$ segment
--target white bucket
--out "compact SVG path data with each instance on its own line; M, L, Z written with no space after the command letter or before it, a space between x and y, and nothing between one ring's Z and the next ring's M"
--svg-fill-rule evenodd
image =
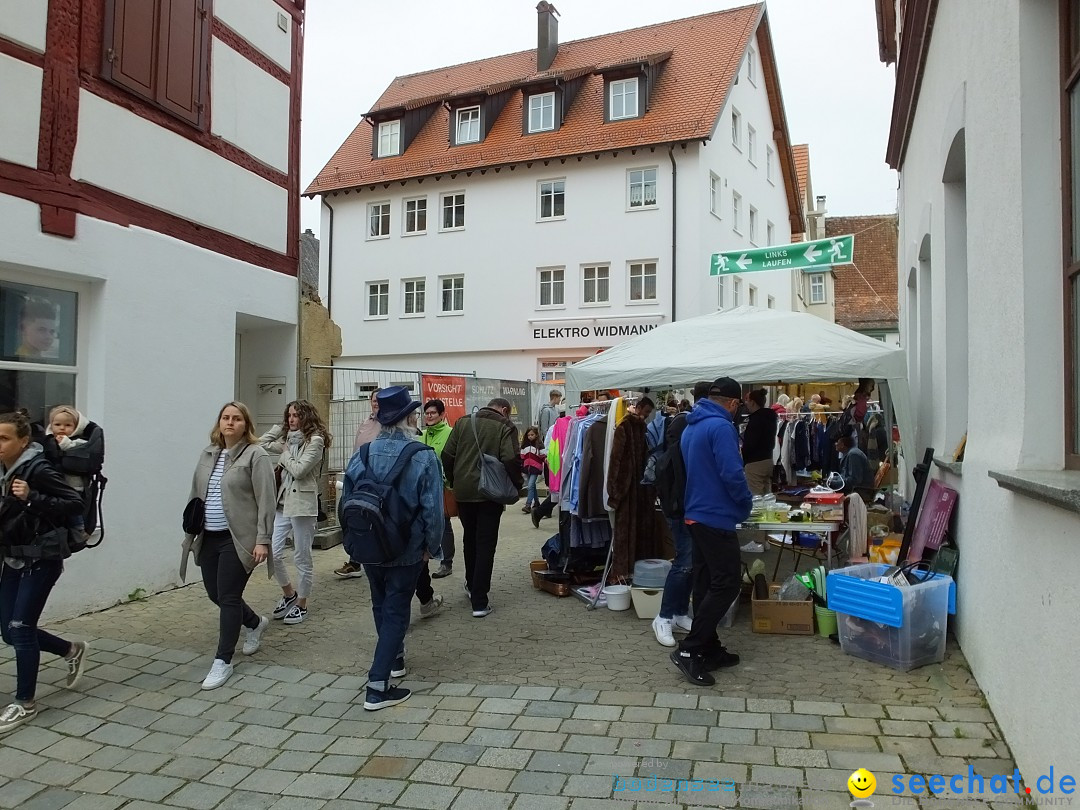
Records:
M631 596L630 587L625 585L609 585L604 588L603 591L608 609L615 611L621 611L628 610L631 606Z

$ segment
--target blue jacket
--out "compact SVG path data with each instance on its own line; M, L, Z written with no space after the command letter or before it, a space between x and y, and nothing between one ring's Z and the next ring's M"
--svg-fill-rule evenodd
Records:
M425 448L412 457L401 474L397 484L400 496L416 517L411 524L411 533L405 554L385 565L401 566L414 564L421 561L424 549L434 558L440 558L444 510L442 472L435 451ZM375 475L384 477L396 460L405 442L419 440L410 437L401 432L384 429L368 446L369 464ZM349 498L358 481L366 476L367 470L358 451L348 462L339 503L344 504Z
M719 404L704 398L687 416L687 426L681 437L681 447L687 472L684 516L686 520L698 522L717 529L732 530L751 515L752 495L747 483L739 447L738 433L731 416Z

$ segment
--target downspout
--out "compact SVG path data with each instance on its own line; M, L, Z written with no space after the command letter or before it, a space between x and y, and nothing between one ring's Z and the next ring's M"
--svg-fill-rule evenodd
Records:
M677 256L677 166L674 156L674 145L670 145L669 150L669 157L672 168L671 176L672 182L672 226L671 245L672 249L671 264L671 323L675 322L676 318L677 284L676 262Z
M322 202L328 209L330 213L328 233L327 237L328 243L327 249L328 253L327 272L327 296L326 305L329 317L332 321L332 300L333 258L333 246L334 242L333 237L334 209L330 204L327 196L323 195Z

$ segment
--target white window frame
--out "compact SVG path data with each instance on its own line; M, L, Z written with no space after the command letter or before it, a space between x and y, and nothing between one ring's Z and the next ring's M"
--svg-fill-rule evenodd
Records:
M720 183L720 177L714 173L710 171L709 184L709 207L710 213L720 219L722 206L721 195L722 191Z
M755 86L757 85L756 49L751 45L748 49L747 66L747 78L750 83Z
M533 133L555 130L555 96L554 92L529 95L528 132ZM550 123L545 125L545 113L550 116Z
M737 150L742 151L742 117L740 112L733 107L731 115L732 127L732 144Z
M537 221L542 222L565 220L565 206L566 198L565 193L566 177L538 181L537 187L538 191L537 204ZM545 196L551 196L551 215L543 216ZM555 214L555 202L557 196L561 196L563 212L559 214ZM561 184L560 188L556 189L556 184Z
M749 234L748 235L751 243L757 245L758 243L758 210L753 206L749 206L748 223Z
M377 153L380 158L400 155L400 130L401 122L398 118L397 120L381 122L378 126L378 146Z
M767 299L767 309L775 309L776 301L775 297L770 295Z
M403 199L402 220L402 236L410 236L423 235L427 233L427 224L429 212L427 206L427 196L415 197ZM423 202L424 226L422 229L416 228L409 230L409 218L410 214L409 205ZM417 218L417 207L412 212L414 224Z
M426 316L426 277L421 277L402 279L402 292L401 313L400 318L420 318ZM414 311L409 312L411 302ZM415 306L419 303L419 309Z
M640 167L627 170L626 194L627 192L626 211L652 210L658 208L658 190L657 186L658 172L658 166ZM641 188L641 202L635 205L633 190L639 184ZM653 189L653 200L650 204L646 200L646 189L651 185ZM650 171L652 175L651 184L647 178ZM635 175L641 175L637 179Z
M561 266L537 268L537 310L566 309L566 276L565 267ZM548 292L549 298L548 304L543 303L545 288ZM556 302L556 290L561 301Z
M825 277L825 273L815 273L810 275L809 301L811 305L827 304L827 290Z
M387 239L391 236L391 203L388 199L367 204L367 228L366 237L367 241ZM380 229L378 233L373 232L373 225L377 215ZM382 230L385 221L385 232ZM376 209L379 209L377 214Z
M766 174L768 182L775 185L775 151L771 145L767 144L766 147Z
M582 266L581 287L581 307L611 307L611 281L610 264L591 264ZM601 277L601 270L603 275L602 280L606 282L606 296L602 301L599 296L599 292ZM595 301L587 301L587 291L591 284ZM591 270L592 279L588 278Z
M464 274L451 274L439 276L439 286L438 290L439 298L439 307L438 316L458 316L464 314ZM454 302L454 295L460 288L461 302L461 307L458 309L444 309L444 295L447 291L447 282L451 282L451 306ZM460 285L453 282L461 281Z
M756 166L756 156L757 134L756 129L752 126L748 125L747 130L747 152L748 162Z
M718 276L718 309L723 310L726 304L725 300L726 296L726 276Z
M477 104L472 106L460 108L455 111L455 144L464 144L479 143L481 138L480 131L480 108ZM462 138L462 129L463 125L468 129L466 136ZM464 120L465 114L469 116L467 120Z
M741 215L742 211L742 197L738 192L732 191L732 207L733 231L741 235L742 231Z
M639 305L656 304L658 300L657 296L658 288L658 261L649 259L627 262L627 305ZM653 278L653 297L645 298L646 280L650 274ZM639 300L633 298L635 283L635 277L640 278L640 285L642 296ZM636 277L635 275L635 268L640 268Z
M439 216L439 232L460 231L465 229L465 190L459 190L457 191L445 192L440 195ZM446 199L455 198L454 208L457 208L456 198L461 197L461 225L445 226L445 221Z
M364 320L385 320L389 318L389 279L367 282L366 287L366 304ZM383 311L372 314L371 309L374 297L378 309L382 309Z
M608 121L614 121L639 118L639 94L640 89L637 76L626 79L614 80L609 83L608 96ZM617 90L623 106L622 114L616 115L615 106L615 99ZM633 111L628 113L626 100L631 94L633 98ZM632 94L626 91L632 86Z
M752 285L748 285L748 304L751 306L757 306L758 294L758 290L756 286Z
M772 221L767 221L766 234L766 244L769 246L775 244L775 225Z
M741 306L742 284L742 279L736 276L733 279L732 305L734 309Z

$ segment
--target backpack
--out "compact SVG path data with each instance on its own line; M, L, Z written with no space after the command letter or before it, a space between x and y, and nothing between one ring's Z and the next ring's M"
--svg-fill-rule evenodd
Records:
M686 426L685 417L676 425L677 415L665 431L666 448L658 457L655 468L655 483L662 510L666 517L678 519L684 517L685 491L687 474L681 447L681 435Z
M827 427L827 437L829 441L834 443L842 436L850 435L855 425L854 410L856 404L852 401L844 410L840 416Z
M366 444L358 451L365 468L365 476L358 481L339 511L345 549L353 561L365 564L384 564L397 559L405 553L410 535L410 526L415 517L415 511L410 511L396 485L411 458L421 450L434 451L420 441L410 441L405 444L391 468L382 479L374 477L368 462L370 443Z
M43 445L45 457L65 475L77 475L84 478L83 500L84 504L83 512L84 532L91 534L100 529L97 539L90 544L72 535L72 553L87 548L96 548L104 540L105 532L102 506L103 496L108 479L102 475L104 456L104 435L101 427L91 420L83 430L88 442L73 451L61 452L54 436L42 433L40 438L33 439Z

